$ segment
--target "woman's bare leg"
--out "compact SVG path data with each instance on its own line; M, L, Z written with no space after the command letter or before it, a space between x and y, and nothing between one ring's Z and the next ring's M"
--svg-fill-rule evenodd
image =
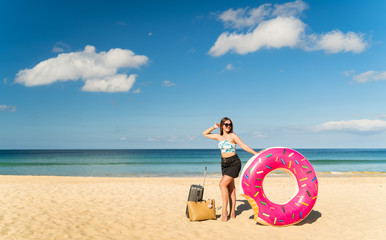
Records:
M227 221L228 219L228 214L227 210L228 206L228 200L230 197L228 187L233 181L234 183L234 178L230 177L231 176L224 175L220 181L219 186L221 190L222 196L222 217L222 221ZM232 209L230 206L230 211L232 211Z
M228 186L229 201L230 211L230 218L235 218L236 199L236 192L234 180L233 178L232 181Z

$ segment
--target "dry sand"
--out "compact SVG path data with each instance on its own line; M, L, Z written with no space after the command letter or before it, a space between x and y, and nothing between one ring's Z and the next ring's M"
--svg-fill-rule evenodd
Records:
M0 176L0 239L130 239L235 239L239 240L250 239L386 239L386 174L361 174L333 176L321 173L318 177L319 183L319 196L312 212L304 221L294 226L282 227L263 226L253 222L253 212L248 203L243 197L237 195L237 218L224 223L220 221L221 205L221 198L218 186L219 178L209 177L206 181L204 198L215 198L218 219L200 222L190 222L185 216L186 200L190 185L201 183L202 178L119 178L20 176ZM278 176L270 180L270 192L282 192L282 178Z

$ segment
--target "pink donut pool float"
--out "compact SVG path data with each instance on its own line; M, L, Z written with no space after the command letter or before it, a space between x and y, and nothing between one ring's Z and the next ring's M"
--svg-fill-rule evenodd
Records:
M263 150L249 160L244 167L241 173L240 186L240 194L246 198L254 211L254 220L264 225L285 226L295 224L303 220L311 211L316 202L318 191L318 182L315 171L309 161L297 151L288 148L280 147L276 147ZM268 173L275 170L281 170L286 172L294 179L297 184L295 192L289 201L281 204L272 202L267 198L264 192L263 185L264 180Z

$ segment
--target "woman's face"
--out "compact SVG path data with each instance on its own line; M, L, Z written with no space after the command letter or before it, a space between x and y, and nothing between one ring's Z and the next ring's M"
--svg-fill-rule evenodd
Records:
M232 127L232 122L230 120L226 120L223 125L223 130L224 132L229 133L231 131Z

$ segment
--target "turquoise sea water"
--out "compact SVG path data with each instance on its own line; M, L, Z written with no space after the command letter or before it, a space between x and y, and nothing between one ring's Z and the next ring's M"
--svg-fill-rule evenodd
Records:
M218 149L155 149L153 150L0 150L0 175L44 175L67 176L102 176L106 177L111 176L121 177L162 176L176 177L189 176L202 176L205 165L208 169L208 173L216 175L221 173L220 161L220 153ZM386 149L296 149L309 160L317 172L386 172ZM240 157L243 164L247 162L252 155L239 149L237 152Z

